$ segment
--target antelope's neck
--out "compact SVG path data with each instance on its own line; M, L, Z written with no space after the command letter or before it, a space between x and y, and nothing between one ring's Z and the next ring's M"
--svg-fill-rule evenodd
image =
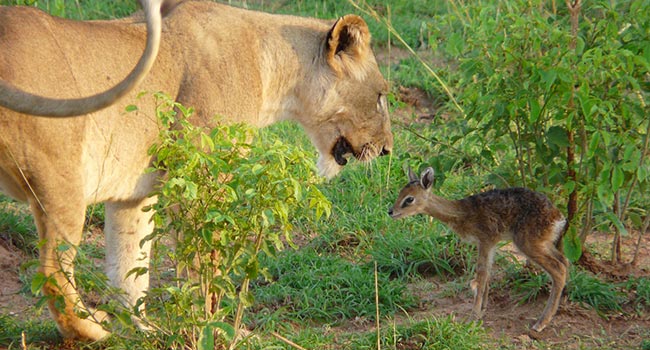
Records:
M431 194L427 202L427 206L426 208L427 214L443 222L448 223L455 221L462 217L463 213L458 202L454 200L450 200Z

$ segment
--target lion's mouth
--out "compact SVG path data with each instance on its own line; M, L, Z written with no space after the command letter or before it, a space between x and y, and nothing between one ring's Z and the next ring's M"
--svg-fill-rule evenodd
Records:
M335 160L337 164L341 166L345 166L348 161L345 156L349 154L354 154L354 151L351 145L345 137L341 136L337 140L332 149L331 153Z
M338 165L345 166L348 161L349 155L353 156L361 162L368 162L378 156L389 154L391 152L383 147L381 149L372 143L367 143L362 146L359 152L355 151L353 147L345 137L340 136L337 140L332 149L331 153Z

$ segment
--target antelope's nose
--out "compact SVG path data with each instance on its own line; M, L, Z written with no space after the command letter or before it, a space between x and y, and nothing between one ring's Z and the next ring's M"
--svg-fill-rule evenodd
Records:
M392 208L388 210L388 215L391 216L393 215L393 209Z

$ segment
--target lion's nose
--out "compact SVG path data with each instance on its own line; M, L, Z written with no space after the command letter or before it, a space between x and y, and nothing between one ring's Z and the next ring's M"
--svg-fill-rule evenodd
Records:
M382 156L390 154L391 150L387 148L384 146L382 149L381 153L380 151L380 156Z

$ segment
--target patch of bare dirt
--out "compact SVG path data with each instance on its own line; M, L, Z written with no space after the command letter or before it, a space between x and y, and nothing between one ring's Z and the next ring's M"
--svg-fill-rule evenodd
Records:
M421 89L416 87L408 87L400 86L398 89L398 99L406 105L393 113L393 117L406 123L419 122L426 122L435 118L437 114L437 104L432 97L428 95L428 93Z
M626 279L631 276L638 277L646 277L650 276L650 238L647 234L639 237L639 232L634 232L621 236L621 249L619 261L612 261L611 256L613 241L612 234L601 232L595 232L588 236L586 243L587 250L588 252L581 257L580 265L595 273L605 276L611 279ZM637 254L636 261L633 260L638 242L639 250Z
M411 54L408 50L394 46L389 47L379 47L374 49L376 61L381 65L386 66L390 66L398 64L403 60L411 56Z
M23 283L19 280L20 264L26 262L28 257L19 250L0 238L0 314L7 315L14 315L18 316L33 306L34 300L25 297L20 292L23 287Z
M544 342L544 348L557 349L577 349L605 347L609 349L623 349L638 348L650 328L650 315L639 316L632 314L611 315L607 318L599 316L596 311L570 302L564 298L557 313L548 327L540 333L529 330L541 313L546 303L546 296L542 296L534 302L519 304L518 299L506 290L491 290L487 308L483 320L483 325L496 344L508 344L514 349L526 349L537 348L541 345L533 346L533 341ZM450 297L444 283L432 283L428 281L423 281L409 287L419 295L422 301L420 309L398 318L404 319L419 320L434 316L440 317L454 314L459 321L469 320L472 304L472 297L469 293L469 287L457 295Z

